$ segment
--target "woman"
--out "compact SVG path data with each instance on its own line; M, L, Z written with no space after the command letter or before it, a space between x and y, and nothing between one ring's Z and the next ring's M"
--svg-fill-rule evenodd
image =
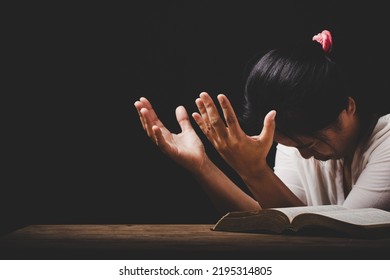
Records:
M223 93L216 96L222 109L223 119L209 94L202 92L196 102L199 112L192 114L193 119L227 163L237 172L253 195L248 195L230 180L206 155L204 146L192 127L187 112L183 106L176 108L176 118L183 132L174 135L162 124L149 101L143 97L134 103L142 124L148 135L164 153L194 174L220 212L251 210L272 207L336 204L352 208L374 207L390 211L390 115L379 112L365 100L370 84L360 72L345 68L343 64L338 64L331 56L333 45L331 33L325 29L306 43L292 47L272 50L261 57L252 69L246 82L244 119L246 123L264 124L260 134L249 137L241 127L237 117L227 97ZM278 143L276 147L275 165L273 169L267 164L267 157L274 141Z

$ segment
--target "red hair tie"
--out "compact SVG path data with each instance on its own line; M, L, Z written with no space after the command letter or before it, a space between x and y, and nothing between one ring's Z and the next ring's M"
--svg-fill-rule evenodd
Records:
M323 49L325 53L329 53L332 49L332 38L331 34L328 30L324 30L320 33L317 33L319 34L313 36L312 40L315 41L316 41L321 44Z

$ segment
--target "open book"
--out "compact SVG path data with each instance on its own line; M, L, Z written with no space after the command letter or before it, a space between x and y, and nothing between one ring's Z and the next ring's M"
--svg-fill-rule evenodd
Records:
M275 234L290 233L324 235L338 235L359 238L375 238L390 237L390 212L383 210L373 208L355 209L350 209L335 205L324 205L320 206L287 207L285 208L271 208L253 211L246 211L230 212L225 215L213 226L212 230L221 231L242 232L277 233Z

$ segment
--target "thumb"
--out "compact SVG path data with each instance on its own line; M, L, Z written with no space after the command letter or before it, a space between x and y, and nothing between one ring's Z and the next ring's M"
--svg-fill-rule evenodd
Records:
M271 148L273 141L275 129L275 120L276 112L277 111L273 110L269 112L268 113L264 119L263 128L259 136L259 140L267 147Z
M178 106L180 107L177 107L175 112L176 114L176 118L183 132L184 131L188 130L192 129L192 128L187 111L186 110L183 106Z

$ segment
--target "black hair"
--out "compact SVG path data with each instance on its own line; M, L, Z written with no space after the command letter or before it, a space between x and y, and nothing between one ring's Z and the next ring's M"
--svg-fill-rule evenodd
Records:
M325 53L318 42L308 40L306 42L271 50L262 55L251 69L245 85L244 109L242 119L247 128L255 126L261 128L261 121L270 110L276 110L276 131L288 137L293 138L304 135L318 137L318 133L325 128L337 125L340 112L348 106L348 98L353 97L357 105L357 111L359 118L371 112L372 108L361 99L369 90L369 83L366 74L367 69L363 64L358 67L349 68L343 63L337 63L330 55Z

